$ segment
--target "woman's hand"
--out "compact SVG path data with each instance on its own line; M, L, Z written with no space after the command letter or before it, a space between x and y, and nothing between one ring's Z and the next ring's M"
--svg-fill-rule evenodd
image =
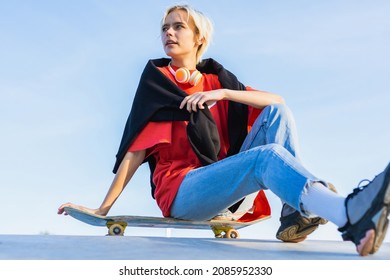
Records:
M214 90L202 92L198 92L190 95L184 98L180 105L180 109L186 108L190 113L195 112L199 109L204 109L205 103L208 107L209 106L220 100L223 100L225 97L225 93L224 89L217 89L219 90Z
M96 209L93 209L78 205L68 202L69 203L62 204L58 209L57 214L61 214L68 215L65 210L64 208L67 207L75 208L92 214L104 216L108 214L100 210L100 208Z

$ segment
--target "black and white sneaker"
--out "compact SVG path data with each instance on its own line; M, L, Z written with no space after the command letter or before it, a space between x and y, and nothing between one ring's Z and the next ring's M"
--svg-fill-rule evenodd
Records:
M297 243L304 241L308 235L312 233L317 229L319 225L323 225L328 222L326 219L319 217L308 218L303 216L296 210L287 204L283 204L280 220L281 224L276 234L276 238L284 242ZM328 183L328 188L337 194L337 191L333 184Z
M304 241L307 237L310 234L316 230L320 224L325 224L329 221L320 217L308 218L303 216L296 210L290 214L286 215L281 214L280 220L281 224L276 234L276 238L284 242L298 243ZM282 210L282 214L286 208L291 207L284 203Z
M375 253L380 247L385 237L389 223L388 216L390 212L390 162L385 170L366 185L358 188L354 189L352 193L348 195L345 201L346 210L348 221L346 225L338 229L342 234L343 241L352 241L356 246L357 252L362 256Z

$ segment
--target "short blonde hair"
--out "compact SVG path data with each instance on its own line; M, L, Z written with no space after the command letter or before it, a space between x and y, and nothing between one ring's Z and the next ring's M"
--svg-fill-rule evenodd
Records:
M191 19L193 20L195 27L195 31L194 29L195 34L199 36L199 38L203 38L203 43L199 47L197 51L196 58L197 63L201 62L202 56L206 51L211 41L213 30L213 25L210 19L200 12L187 5L174 5L176 6L169 7L166 11L162 19L161 25L163 25L165 21L167 16L172 12L176 10L182 10L186 12L188 16L187 21Z

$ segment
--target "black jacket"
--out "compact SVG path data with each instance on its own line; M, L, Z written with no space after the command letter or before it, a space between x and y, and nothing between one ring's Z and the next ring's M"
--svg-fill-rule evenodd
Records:
M216 161L220 146L217 128L212 116L208 108L196 112L190 113L185 109L179 109L179 105L187 94L161 72L157 67L166 67L171 60L162 58L163 59L149 60L141 76L140 81L134 99L131 111L127 121L117 155L113 172L116 173L128 149L137 136L149 121L189 121L187 128L187 134L194 151L203 165L207 165ZM228 156L238 153L243 142L247 134L248 108L246 105L230 101L228 109L228 119L229 139L230 147L228 152ZM235 90L245 90L245 86L230 72L225 69L222 65L212 59L206 59L196 66L201 73L213 74L217 75L222 87ZM148 162L152 172L151 177L152 178L155 165L154 158L150 157L144 160ZM154 191L154 186L152 182L152 195Z

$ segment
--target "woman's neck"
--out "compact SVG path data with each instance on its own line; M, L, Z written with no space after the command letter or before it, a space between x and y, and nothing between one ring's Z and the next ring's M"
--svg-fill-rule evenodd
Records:
M188 58L189 59L175 58L171 58L171 65L177 67L184 67L190 70L195 70L196 68L196 59Z

